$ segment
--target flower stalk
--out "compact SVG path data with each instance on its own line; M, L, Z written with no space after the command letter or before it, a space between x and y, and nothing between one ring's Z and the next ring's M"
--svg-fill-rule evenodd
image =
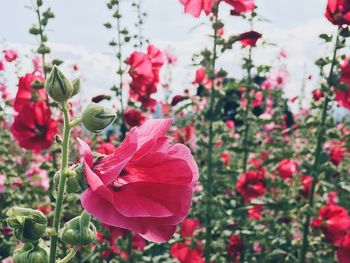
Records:
M214 30L213 41L213 51L211 64L212 78L212 88L210 94L210 99L208 115L209 115L208 134L207 159L207 167L206 190L206 229L204 255L206 263L210 263L211 252L212 234L211 216L212 214L212 192L213 180L212 176L213 170L213 160L212 156L213 154L214 138L213 123L212 116L214 108L215 98L215 72L217 55L218 37L218 30L216 24L218 23L219 3L215 2L213 10L214 17L213 26Z
M60 222L63 199L65 190L65 186L67 177L68 161L69 138L71 129L69 117L69 106L66 102L62 103L60 108L62 112L64 117L64 121L63 140L61 147L61 172L59 180L57 197L56 202L54 215L53 230L55 234L51 236L50 256L49 263L55 263L57 250L58 234Z
M313 175L311 188L310 190L308 204L308 210L312 211L314 204L314 200L315 188L317 183L320 170L321 151L324 144L325 138L326 127L325 127L327 116L327 112L329 104L331 100L329 93L327 92L323 102L321 116L321 122L318 130L317 143L314 155L315 159L312 168ZM309 246L308 237L311 218L311 214L309 211L306 216L305 222L303 226L303 238L302 245L300 253L300 263L305 263L307 251ZM328 88L331 89L332 85L332 79L334 68L336 63L336 59L339 42L340 27L339 27L336 37L335 45L331 65L330 71L327 80Z

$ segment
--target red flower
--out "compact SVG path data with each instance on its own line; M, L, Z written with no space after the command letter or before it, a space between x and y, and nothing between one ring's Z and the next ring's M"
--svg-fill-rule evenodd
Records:
M187 215L189 211L194 186L198 179L198 168L188 148L181 144L171 145L166 133L170 127L172 120L149 120L139 127L131 129L124 141L113 154L100 158L94 164L92 152L86 142L80 141L84 156L85 175L89 187L83 194L81 200L83 207L100 221L105 224L132 230L148 240L155 242L163 242L169 240L175 231L177 226Z
M318 101L324 97L324 93L319 90L320 89L316 89L312 91L313 99L316 101Z
M195 136L195 129L193 125L187 125L182 129L180 130L176 129L173 134L175 141L179 143L185 144L191 142L191 140L193 140Z
M0 71L3 71L5 68L3 61L0 60Z
M238 262L240 255L243 249L243 243L239 236L240 235L232 234L230 237L229 243L227 247L227 251L230 257L233 261L234 262Z
M11 62L17 59L18 55L16 51L12 49L8 49L10 50L6 50L2 51L4 52L4 57L7 62Z
M264 206L262 205L254 205L254 206L248 209L248 217L252 219L259 220L263 218L262 212L264 208Z
M132 108L124 112L124 119L127 125L131 128L137 126L141 126L139 125L143 124L146 119L146 117L142 112Z
M100 144L96 150L96 152L97 152L104 155L112 154L116 148L113 144L114 143L108 142L104 142Z
M196 249L189 246L188 242L181 242L173 244L170 249L170 253L172 257L177 259L180 263L204 263L203 252L202 245L200 241L198 241Z
M33 103L23 105L22 109L15 118L13 123L11 127L11 132L21 147L27 149L37 151L47 149L51 146L54 137L57 131L58 125L57 121L51 119L51 112L44 101L38 101Z
M326 17L332 24L341 26L342 25L350 25L350 2L347 0L328 0L328 3L327 8L325 14Z
M280 176L283 180L289 179L293 176L298 172L298 163L290 159L284 159L280 161L277 167L277 170Z
M312 226L316 228L320 228L323 232L327 240L328 240L334 245L339 245L342 239L345 235L350 229L350 218L346 209L340 206L333 204L328 204L319 210L319 218L312 220Z
M180 232L181 236L185 238L189 238L192 237L194 232L200 224L200 221L197 219L185 219L182 224L181 227Z
M171 106L175 106L179 103L189 98L187 97L189 96L175 95L172 100L171 102Z
M257 41L262 37L262 34L259 33L255 31L251 31L240 34L237 38L237 40L240 41L243 47L250 46L255 46Z
M147 50L147 54L142 52L134 51L128 59L127 62L130 66L129 74L132 78L132 82L130 86L130 97L136 101L141 102L143 110L149 108L152 110L155 106L157 102L150 96L157 92L157 86L159 83L159 73L161 68L164 63L164 57L163 53L152 45L150 45Z
M210 13L212 9L214 2L213 0L180 0L181 4L184 5L184 12L187 13L188 13L195 17L199 17L201 15L202 11L208 16Z
M340 247L336 253L339 263L350 263L350 232L348 232L342 240L340 246Z
M44 88L44 83L43 85L44 79L40 76L31 74L27 74L23 77L19 77L18 89L14 102L14 108L17 112L21 111L22 107L26 104L33 100L37 101L38 100L43 100L47 97L46 92ZM42 83L42 88L37 89L32 86L35 82L37 82L41 85Z
M332 147L330 153L330 159L333 164L337 166L341 163L340 162L344 159L345 152L343 147L335 145L335 146Z
M301 194L304 198L308 198L309 196L312 184L312 180L313 180L311 176L309 176L303 175L302 177L301 175L301 179L302 189Z
M241 13L245 13L253 11L255 8L254 0L222 0L225 2L230 5L234 8L231 12L232 15L237 15Z
M266 177L264 168L259 170L254 170L243 173L238 179L236 187L237 187L237 191L241 194L243 198L245 203L247 203L251 201L251 200L261 196L265 193L266 190L265 185L265 181Z
M339 81L347 86L347 88L348 89L344 90L337 88L335 89L336 97L336 101L338 102L339 106L344 107L348 109L350 109L350 67L349 60L350 59L346 58L341 68L341 76Z
M223 161L226 166L229 166L230 160L230 156L228 151L223 151L220 155L220 159Z

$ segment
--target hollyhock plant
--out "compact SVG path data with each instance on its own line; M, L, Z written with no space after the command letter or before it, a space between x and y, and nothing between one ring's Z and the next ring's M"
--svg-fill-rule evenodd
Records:
M321 100L324 96L324 93L318 89L316 89L312 91L313 98L316 102L317 101Z
M283 180L287 180L293 177L298 171L298 167L299 167L298 163L291 159L284 159L280 161L277 166L277 170L280 176Z
M52 119L51 118L51 110L49 109L44 101L38 101L32 103L23 105L22 109L15 118L13 123L11 126L11 132L14 137L18 143L20 147L30 150L37 151L48 149L52 145L54 137L57 131L58 127L58 122Z
M266 190L265 183L266 176L264 168L259 170L254 170L243 173L238 179L236 187L237 187L237 191L241 194L243 198L245 203L249 203L252 199L258 198L264 194Z
M237 262L237 258L238 260L240 257L240 255L243 249L243 243L239 235L235 234L232 234L230 237L228 246L227 247L227 252L229 256L233 261L233 262Z
M345 0L328 0L327 8L325 14L326 17L332 24L341 26L344 25L350 25L350 5L349 1Z
M212 0L180 0L180 2L183 6L184 4L184 12L190 14L195 17L199 17L203 11L207 16L208 16L212 10L214 3L214 1Z
M12 62L16 60L18 56L17 52L16 51L12 49L7 49L9 50L5 50L3 51L4 55L4 59L8 62Z
M43 82L44 82L44 79L39 75L30 74L26 74L25 76L19 78L18 86L18 90L14 101L14 108L17 112L21 111L22 107L26 104L33 100L37 101L38 100L43 100L47 97ZM35 85L38 87L33 87L33 85Z
M89 187L82 195L81 201L84 208L104 224L129 229L139 234L146 239L155 242L163 242L169 240L175 231L177 225L187 216L191 202L193 187L198 179L198 168L188 148L181 144L171 145L166 133L170 127L172 119L165 120L149 120L139 127L131 130L127 135L124 141L113 154L100 158L94 163L92 153L88 145L80 140L84 155L85 176Z
M327 240L328 240L334 245L340 245L343 238L350 229L350 218L347 210L339 205L332 204L328 204L320 209L318 218L317 218L312 221L312 225L314 228L318 228L322 230Z
M264 208L264 206L262 205L256 205L252 206L252 207L248 209L248 217L252 219L259 220L263 218L263 216L262 212Z
M344 148L340 145L335 145L331 148L330 155L330 159L333 164L337 166L339 165L344 158L345 154L345 152Z
M309 198L309 194L311 189L312 183L312 178L311 176L303 175L301 177L302 190L301 193L304 198Z
M33 164L25 173L25 177L30 181L31 185L42 188L43 189L47 191L49 188L49 180L47 171L39 168L36 164Z
M263 35L255 31L250 31L241 34L237 37L237 41L239 41L242 45L243 47L252 46L256 46L257 41L262 37L262 36Z

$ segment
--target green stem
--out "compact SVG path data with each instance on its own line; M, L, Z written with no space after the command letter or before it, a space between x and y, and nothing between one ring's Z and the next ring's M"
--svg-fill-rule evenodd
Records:
M39 7L38 6L36 10L39 26L40 41L40 45L41 45L45 42L44 39L44 29L42 23L40 11ZM45 55L43 52L42 57L42 61L44 74L44 78L46 81L46 77L47 73L46 75L45 64Z
M58 188L58 192L56 201L54 217L53 225L53 229L55 234L51 238L50 254L50 258L49 263L55 263L56 257L58 237L59 226L60 220L63 201L63 195L64 197L66 179L67 175L66 176L66 171L68 167L68 157L69 141L71 126L70 128L69 111L69 107L67 103L61 103L61 110L64 116L63 142L61 148L61 171Z
M117 13L119 14L117 18L117 23L118 41L118 45L117 55L119 66L118 70L119 80L119 86L118 93L120 101L121 113L120 123L121 139L124 139L126 135L126 127L124 117L124 112L123 91L123 76L124 72L122 67L123 63L122 54L122 44L121 23L120 4L118 1L117 6Z
M213 168L212 157L214 138L213 124L212 117L215 99L215 74L217 51L217 47L218 33L216 29L215 25L218 21L219 4L215 2L214 11L214 18L215 16L214 25L214 32L213 51L213 55L211 69L213 75L212 82L212 86L210 96L209 113L209 127L208 132L209 140L208 138L207 167L206 190L206 241L204 250L204 254L206 263L210 263L211 252L212 234L211 216L212 214L212 189L213 183L212 172Z
M314 206L314 202L315 186L316 186L319 173L320 165L320 160L322 148L325 140L325 133L326 129L325 125L327 116L327 111L329 104L331 100L330 96L327 92L322 106L321 121L320 126L318 132L316 149L314 154L315 158L312 169L313 177L312 183L309 195L308 207L308 211L305 222L303 226L303 241L300 254L300 263L305 263L307 251L309 244L308 239L310 220L311 222L311 212ZM330 91L332 84L332 78L335 65L339 41L339 37L340 29L339 29L336 37L336 41L330 70L329 75L327 80L329 89Z
M60 263L67 263L74 258L75 255L78 249L77 245L76 247L75 245L66 256L62 259L57 262Z

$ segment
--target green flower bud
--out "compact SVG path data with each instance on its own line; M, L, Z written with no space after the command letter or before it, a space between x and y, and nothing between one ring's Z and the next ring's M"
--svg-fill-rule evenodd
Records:
M78 177L78 174L74 171L76 170L71 170L71 175L67 175L66 184L66 192L69 193L76 193L82 190L81 186L80 185L80 177ZM54 176L54 184L56 189L58 189L59 181L61 173L62 172L56 172Z
M48 253L46 249L42 248L36 243L33 245L29 244L25 244L22 248L15 250L13 257L14 263L48 263L49 261Z
M32 243L37 241L44 235L47 225L47 220L43 213L37 210L26 208L22 208L16 206L8 210L6 214L8 216L7 221L8 225L14 230L14 234L17 239L25 243Z
M91 243L95 240L96 234L96 229L94 225L90 221L91 216L86 212L84 211L81 216L76 217L66 223L63 228L59 232L59 237L64 243L77 246L78 245L87 245Z
M82 122L86 128L90 131L94 133L98 133L102 131L110 125L115 120L116 116L115 112L111 110L92 102L84 109L82 116Z
M46 90L48 94L54 101L59 102L65 102L70 98L72 97L73 91L73 86L72 84L57 67L58 66L54 65L50 74L46 81L45 86Z
M76 95L80 92L81 84L80 80L81 79L77 78L72 81L73 89L72 97Z

